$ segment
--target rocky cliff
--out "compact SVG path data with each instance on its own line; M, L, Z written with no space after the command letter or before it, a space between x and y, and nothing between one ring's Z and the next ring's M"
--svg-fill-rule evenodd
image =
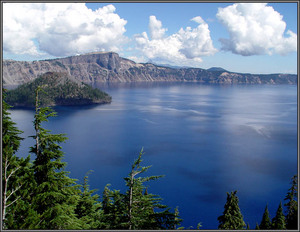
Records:
M20 85L36 78L40 75L47 72L60 72L67 73L77 80L90 84L100 82L130 82L153 81L192 81L206 83L212 83L235 84L243 83L248 84L297 84L297 75L289 74L271 74L267 75L245 74L229 72L221 69L217 70L208 70L197 68L173 68L156 65L150 63L142 64L135 63L135 62L121 57L116 53L110 52L100 53L92 53L76 56L48 60L34 61L25 61L3 60L3 85Z

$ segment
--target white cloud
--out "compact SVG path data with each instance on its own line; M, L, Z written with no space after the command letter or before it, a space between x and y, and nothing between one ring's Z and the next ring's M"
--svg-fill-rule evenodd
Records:
M168 36L165 35L166 29L162 27L162 23L154 16L150 16L149 21L150 39L146 32L135 35L135 39L137 47L143 54L145 60L145 57L154 61L163 63L164 62L180 65L192 65L197 66L202 61L201 57L204 56L212 55L217 52L212 43L208 26L200 16L192 18L191 20L199 24L196 28L187 27L186 29L181 28L178 32Z
M217 17L220 21L227 29L231 39L220 39L223 46L222 49L230 51L236 54L240 54L246 56L255 55L270 54L277 53L284 56L290 52L297 51L297 35L291 31L287 31L285 36L286 23L283 20L281 15L270 6L267 6L267 3L238 3L227 7L218 9Z
M151 38L152 39L162 39L164 35L167 30L168 29L162 28L162 24L161 21L157 20L155 16L150 16L149 19L149 30Z
M94 51L120 51L122 43L126 41L126 37L123 35L125 31L126 20L120 18L115 12L115 7L112 5L105 6L94 11L86 7L84 3L3 3L3 47L5 52L16 54L22 54L37 55L42 53L46 53L55 56L63 56L72 55Z

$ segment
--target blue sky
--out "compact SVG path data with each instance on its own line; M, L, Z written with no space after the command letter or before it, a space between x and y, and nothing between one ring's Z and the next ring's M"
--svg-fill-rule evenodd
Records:
M3 59L36 60L82 54L95 51L114 51L127 58L132 59L137 62L150 62L180 66L189 66L203 68L222 67L230 71L248 73L297 73L297 3L282 3L254 4L248 3L242 4L222 3L87 3L63 3L20 3L7 3L3 5Z

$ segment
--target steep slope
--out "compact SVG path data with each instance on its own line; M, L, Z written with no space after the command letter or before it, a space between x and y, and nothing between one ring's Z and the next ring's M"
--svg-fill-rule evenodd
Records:
M75 79L86 83L109 82L127 82L150 81L192 81L204 83L212 83L235 84L241 83L250 84L297 84L297 75L287 74L273 74L267 75L245 74L228 72L221 69L215 70L208 70L197 68L173 68L156 65L149 63L143 64L139 64L127 59L119 57L118 53L109 52L103 53L100 52L96 53L91 53L82 55L56 59L30 62L23 61L3 60L3 85L17 85L25 83L36 78L40 75L46 72L66 72Z
M13 90L8 91L5 100L7 103L13 106L17 106L34 107L35 103L35 90L38 86L42 86L43 91L39 93L42 106L67 105L81 105L111 103L111 98L108 94L97 89L92 88L88 85L72 79L65 73L52 72L48 72L34 80L22 85L17 88Z

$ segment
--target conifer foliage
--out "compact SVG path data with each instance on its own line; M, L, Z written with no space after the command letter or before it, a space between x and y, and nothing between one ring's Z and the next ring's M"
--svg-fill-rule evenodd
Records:
M39 98L39 92L41 91L41 87L36 88L36 97L34 122L34 126L36 133L33 137L36 143L30 150L36 157L33 163L34 177L36 183L35 196L33 202L36 208L35 209L39 216L38 228L43 229L79 229L79 224L74 211L78 198L78 194L76 194L75 180L68 177L67 173L63 170L67 163L62 162L63 153L59 144L63 142L67 139L63 134L51 134L49 130L43 128L42 123L48 121L48 118L56 115L50 107L40 107Z
M19 227L21 226L18 222L19 217L18 216L27 214L29 210L28 208L29 204L25 204L24 200L28 195L28 181L27 181L30 176L30 165L29 163L30 159L29 155L26 159L22 158L18 158L15 154L19 148L22 139L20 136L23 132L17 129L16 124L11 120L9 111L10 107L5 101L3 101L2 108L2 189L2 215L3 229ZM3 93L3 99L5 96ZM2 91L5 93L5 90Z
M265 209L261 222L259 226L260 229L264 230L271 229L271 222L269 213L268 208L268 206L266 206Z
M298 184L298 179L297 175L293 175L291 183L292 185L287 194L284 200L288 202L284 204L287 208L286 223L286 228L288 229L292 229L297 230L298 228Z
M275 216L272 220L272 227L270 228L278 230L286 229L285 217L283 213L282 202L281 204L281 201L279 205Z
M227 193L227 201L224 207L224 211L222 216L218 217L219 223L219 229L234 230L239 229L237 230L245 229L246 225L243 219L238 203L239 201L237 196L236 195L237 191L233 191L235 192Z

